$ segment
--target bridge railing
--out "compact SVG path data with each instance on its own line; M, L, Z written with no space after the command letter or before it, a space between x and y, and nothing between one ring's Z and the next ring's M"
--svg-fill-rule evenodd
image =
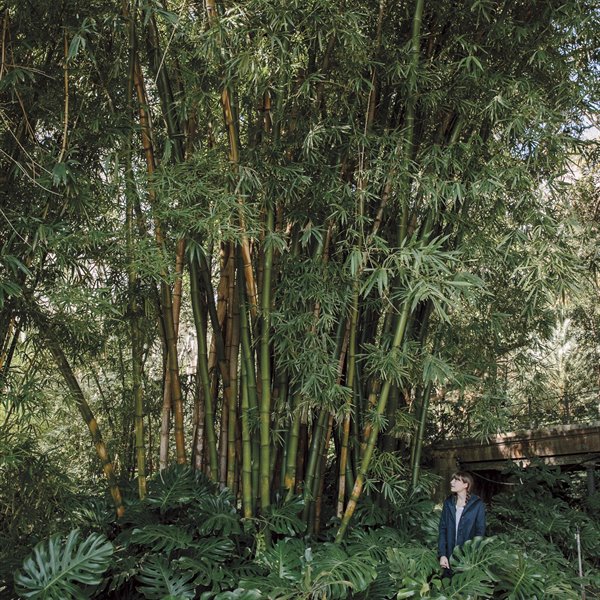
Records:
M600 420L600 388L591 388L572 394L566 394L559 397L530 399L516 402L505 396L479 398L469 402L459 399L447 398L432 405L428 433L432 440L466 437L484 437L512 431L537 429L562 424L589 424Z

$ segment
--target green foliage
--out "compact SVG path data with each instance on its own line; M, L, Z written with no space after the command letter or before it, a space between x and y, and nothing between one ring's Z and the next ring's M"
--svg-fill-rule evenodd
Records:
M239 517L235 507L235 500L228 490L224 490L215 496L211 495L206 495L198 501L195 513L197 520L199 533L204 536L214 534L219 534L226 536L239 533L240 529Z
M304 498L299 496L290 501L282 502L278 505L271 505L267 513L264 517L265 525L273 532L281 535L294 536L303 533L306 528L306 523L298 517L302 511L304 504Z
M186 531L171 524L167 525L161 524L155 525L148 525L141 529L134 529L131 534L130 543L145 546L149 548L155 553L159 554L164 552L169 556L174 549L184 549L188 548L193 544L192 535Z
M195 598L195 586L191 581L194 577L193 573L183 573L173 570L167 561L161 557L151 556L141 564L141 568L137 576L140 583L139 590L146 599L151 600L162 600L166 598L173 600L180 600Z
M393 598L473 599L496 598L512 600L579 598L582 583L592 595L600 584L593 571L597 566L599 531L595 519L553 494L562 491L566 478L556 469L527 470L521 474L523 483L516 494L498 494L488 515L490 537L471 540L455 550L451 560L454 577L443 580L435 551L439 513L430 500L406 495L399 504L375 511L372 501L362 501L371 508L359 510L357 522L343 545L297 537L304 532L296 518L303 504L300 498L273 508L265 522L270 524L275 538L270 546L257 543L240 527L241 520L226 491L217 493L212 483L176 466L149 484L156 487L154 499L144 501L147 510L154 511L157 521L135 522L135 514L121 523L116 551L103 535L92 533L83 541L79 532L73 531L65 541L56 536L38 545L14 578L22 598L135 598L141 596L150 599L201 597L207 599L282 599L353 598L357 600L385 600ZM576 572L576 551L573 534L578 527L581 533L585 576L581 581ZM212 506L217 511L206 531L198 524L197 515L207 515ZM166 481L169 489L189 490L179 494L163 492ZM171 498L171 502L154 502L158 496ZM99 526L93 510L90 525Z
M34 599L63 600L67 598L82 599L92 597L95 588L102 580L103 575L109 566L115 548L104 535L93 533L82 540L78 530L73 530L65 540L56 535L36 545L31 556L24 561L22 568L15 573L15 585L21 597Z
M573 528L579 528L590 574L598 551L596 523L559 499L526 493L518 508L532 517L528 522L499 500L495 527L512 539L496 543L510 574L467 562L452 583L421 572L401 551L408 546L428 564L418 545L433 547L436 515L426 497L434 479L421 476L417 490L407 491L406 452L417 425L414 414L416 390L432 385L428 437L465 433L486 437L515 423L535 425L556 417L588 419L598 411L586 385L597 378L597 158L582 134L598 113L597 7L589 0L425 2L420 39L411 40L415 3L372 0L255 0L219 4L216 15L208 15L201 2L124 2L120 11L108 0L6 1L2 7L3 57L0 80L0 458L1 570L8 574L26 550L50 534L77 526L105 532L117 545L103 593L134 598L142 575L147 594L214 594L225 597L256 597L254 589L232 591L240 580L260 578L273 596L287 580L294 582L285 594L384 597L384 582L413 595L434 594L537 594L534 575L543 571L542 553L566 574L562 584L544 570L551 594L572 593ZM240 525L236 499L187 467L162 470L142 503L128 497L126 518L116 522L103 502L80 504L73 488L98 494L99 466L47 349L44 313L53 327L103 431L120 483L137 473L132 432L133 350L143 363L145 446L156 464L165 376L162 308L170 310L156 288L175 284L175 247L185 239L188 255L206 256L210 272L201 302L206 317L209 300L223 301L226 335L207 317L205 331L194 331L189 303L187 264L179 335L186 449L193 436L192 398L199 398L195 359L199 335L227 343L235 338L234 304L217 291L221 257L244 242L258 284L266 275L263 250L274 249L271 327L264 328L261 314L251 319L251 354L263 329L275 386L285 379L289 400L273 406L269 440L285 439L280 430L301 413L303 442L313 436L315 411L353 417L350 471L356 476L360 429L367 423L388 434L374 454L353 526L365 536L366 556L353 535L345 548L281 541L306 534L296 503L276 505ZM341 358L354 290L359 292L354 386L347 385L350 357ZM369 388L377 377L401 387L400 410L368 406ZM235 372L228 360L213 372L215 433L224 414L223 374ZM410 308L404 341L390 351L391 333L403 305ZM135 97L132 72L143 74L148 101L142 107ZM264 549L265 534L249 535L255 523L271 532L277 558ZM576 161L584 183L570 183L569 170ZM265 226L266 206L276 209L275 228ZM143 115L152 122L152 135L142 141ZM404 573L384 564L391 549ZM483 544L469 549L475 559L492 551ZM515 417L516 398L532 405ZM323 473L333 473L331 444ZM265 576L270 563L283 575ZM384 542L377 548L372 538L379 530ZM439 352L430 352L431 338L439 340ZM325 486L325 503L336 495ZM36 449L21 442L39 438Z
M161 513L177 507L188 505L208 494L211 488L206 479L190 467L184 466L175 466L167 470L162 470L151 486L146 501L150 506L158 508Z

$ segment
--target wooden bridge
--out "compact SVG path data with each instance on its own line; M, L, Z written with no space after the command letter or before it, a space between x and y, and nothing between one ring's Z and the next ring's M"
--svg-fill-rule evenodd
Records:
M440 493L444 494L451 474L460 468L477 474L488 473L491 479L498 479L497 473L505 469L508 462L513 461L526 467L535 457L548 465L558 465L566 469L588 470L588 491L592 494L595 490L594 474L596 466L600 464L600 421L586 425L576 424L555 426L542 429L512 432L494 436L485 441L473 439L451 439L438 443L430 449L430 456L433 460L433 470L443 478Z

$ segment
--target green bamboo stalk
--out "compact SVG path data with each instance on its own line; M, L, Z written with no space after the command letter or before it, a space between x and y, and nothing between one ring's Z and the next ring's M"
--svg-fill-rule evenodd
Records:
M126 221L128 258L129 262L128 279L132 368L132 391L135 413L135 438L138 491L140 499L144 498L147 490L146 479L146 462L144 438L144 404L142 382L142 346L139 325L139 309L136 294L137 294L138 278L133 255L134 224L133 211L133 204L130 196L131 190L127 194ZM127 160L126 172L132 174L131 165L131 157L129 153ZM130 183L125 185L130 188Z
M317 422L312 434L309 455L309 459L304 479L304 500L303 519L308 525L312 504L314 500L313 491L317 465L319 459L321 455L320 448L321 450L325 429L325 424L329 415L329 411L325 408L321 408Z
M285 474L286 454L287 451L285 438L282 444L278 443L276 449L272 452L271 459L270 479L271 483L271 489L275 489L281 487L281 483ZM273 379L278 381L272 396L274 405L274 423L280 423L287 403L288 385L288 379L286 373L282 373ZM276 471L279 466L279 472ZM283 437L287 438L287 434Z
M144 441L144 404L142 382L142 348L139 317L139 309L136 294L137 294L138 278L134 255L135 224L134 209L134 199L135 194L132 161L132 145L133 126L127 138L125 153L125 184L126 206L126 242L129 266L128 271L128 284L132 369L132 392L135 415L134 420L137 476L138 484L138 495L140 499L144 498L147 492L146 471L146 457ZM133 101L136 38L134 21L131 18L129 29L129 75L126 93L127 104L132 122L134 114Z
M179 119L169 73L168 66L164 60L164 54L161 50L159 33L154 15L147 22L147 42L149 63L155 78L163 115L166 123L168 136L174 148L173 156L174 162L182 162L184 158L184 132Z
M341 543L355 510L363 488L364 483L377 440L379 431L379 427L376 422L372 427L370 433L360 465L354 487L348 503L339 529L336 535L335 542ZM404 336L410 312L410 302L408 297L404 302L400 317L397 322L394 338L392 346L392 350L397 350L401 346ZM387 379L384 383L379 398L376 411L379 417L384 413L391 386L391 380Z
M421 456L426 422L427 420L428 408L432 387L432 383L428 381L422 394L422 399L420 407L420 412L417 430L415 437L414 451L411 456L412 462L411 468L412 472L411 479L411 488L414 490L417 486L420 474L420 462Z
M271 373L270 338L271 316L271 288L273 253L273 245L270 238L274 228L274 212L273 207L269 202L266 218L266 234L265 239L261 307L260 369L261 379L261 393L259 419L260 443L260 487L261 511L265 512L270 507L270 422L271 400Z
M206 321L200 297L199 278L199 269L196 257L194 255L190 260L190 276L192 308L196 330L198 349L198 367L205 409L205 427L209 461L210 477L216 482L218 475L218 464L216 440L214 425L214 411L210 386L210 378L208 368L208 355L206 335Z
M116 510L117 516L122 517L125 513L125 508L120 490L114 472L113 464L96 419L86 399L69 362L48 320L44 317L37 315L40 321L40 332L46 339L48 347L56 362L59 370L65 382L75 401L77 407L88 427L104 472Z
M350 433L350 424L352 408L354 404L353 400L356 365L356 343L358 320L358 301L359 297L358 280L354 281L353 299L350 311L349 332L348 360L346 372L346 386L351 390L346 406L342 430L339 466L338 498L337 505L337 517L342 518L346 485L346 474L348 462L348 452Z
M237 282L234 281L231 296L231 310L232 314L231 325L232 334L231 345L231 351L229 357L229 411L228 434L227 477L227 487L233 491L235 487L236 473L236 434L237 412L238 384L238 373L240 338L240 324L239 295L237 289Z
M245 273L242 256L238 253L237 257L238 269L238 293L240 296L240 335L242 363L244 367L246 380L245 387L248 398L248 414L255 415L258 408L254 361L253 357L249 323L247 311L248 307L246 302L244 285ZM259 480L260 474L259 469L260 447L259 441L256 436L251 436L252 442L252 482L251 491L253 495L253 501L258 497L259 489ZM250 418L250 427L252 430L252 424Z
M198 260L200 283L204 289L210 321L213 331L213 337L212 342L215 346L217 357L217 362L221 376L224 390L228 389L229 383L229 369L227 364L225 348L223 337L221 322L215 301L215 295L211 279L209 266L205 254L199 253ZM231 277L231 273L227 271L227 266L232 259L235 266L235 258L232 256L237 252L231 243L229 252L225 252L225 264L224 271ZM221 282L218 287L218 292L221 288Z
M318 463L313 493L315 499L313 504L314 510L310 512L310 517L308 530L318 534L320 529L321 522L323 493L325 481L324 477L327 465L327 457L333 426L333 415L330 412L324 440L321 446L321 456Z
M420 407L418 425L415 437L414 448L411 457L412 461L411 468L412 472L411 481L411 486L413 490L417 487L420 474L420 462L424 437L425 428L427 420L429 403L432 387L432 382L428 380L423 391ZM434 344L432 354L436 354L439 346L439 337L436 337Z
M227 476L229 448L229 435L230 431L229 420L231 413L231 406L233 403L233 413L235 417L235 396L231 397L231 387L223 390L223 398L220 415L220 424L219 447L218 451L219 457L219 483L224 487L227 483ZM225 348L228 373L227 380L229 383L229 372L234 334L233 327L233 309L235 289L235 259L233 251L229 256L226 266L227 276L227 298L225 303L226 309L225 321L224 325L226 341ZM215 384L215 391L218 396L218 380ZM217 399L214 400L216 405Z
M415 114L416 102L416 84L420 53L421 29L424 0L416 0L415 10L413 15L411 45L411 62L409 71L408 86L409 90L406 105L405 132L403 153L404 167L404 180L401 186L404 198L398 238L400 244L406 237L408 232L410 180L409 169L414 149Z
M289 500L294 495L296 482L297 454L299 441L300 423L300 411L298 406L300 399L299 394L295 394L293 398L292 409L292 420L286 454L286 466L284 478L284 488L287 489L287 499Z
M249 404L248 381L246 370L246 364L244 360L241 361L241 419L242 441L242 497L243 513L245 518L252 518L254 513L253 506L253 500L254 498L252 480L252 448L249 418L249 414L250 408ZM242 308L241 313L245 313L246 309Z
M181 464L186 464L183 406L177 351L177 338L174 325L172 295L168 280L169 274L167 268L162 266L160 286L161 312L164 326L165 342L167 353L167 367L169 371L171 391L174 413L174 428L177 462ZM140 126L148 176L152 179L156 166L150 116L147 110L148 102L142 70L136 55L133 68L134 84L137 95ZM162 224L155 213L154 220L154 230L157 247L166 263L166 247ZM153 209L155 209L157 201L155 188L148 186L148 199Z
M242 452L242 495L244 515L247 519L254 515L254 502L256 485L253 465L257 456L253 447L251 432L250 413L253 405L256 406L255 386L250 385L254 375L252 366L247 309L244 296L244 274L240 259L238 255L237 287L239 306L241 354L241 375L242 379L241 392L241 406ZM254 395L254 404L250 399Z

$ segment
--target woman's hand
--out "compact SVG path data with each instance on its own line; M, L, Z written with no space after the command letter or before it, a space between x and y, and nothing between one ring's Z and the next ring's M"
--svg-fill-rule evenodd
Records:
M445 569L448 569L449 567L449 562L447 557L446 556L442 556L439 560L440 566Z

